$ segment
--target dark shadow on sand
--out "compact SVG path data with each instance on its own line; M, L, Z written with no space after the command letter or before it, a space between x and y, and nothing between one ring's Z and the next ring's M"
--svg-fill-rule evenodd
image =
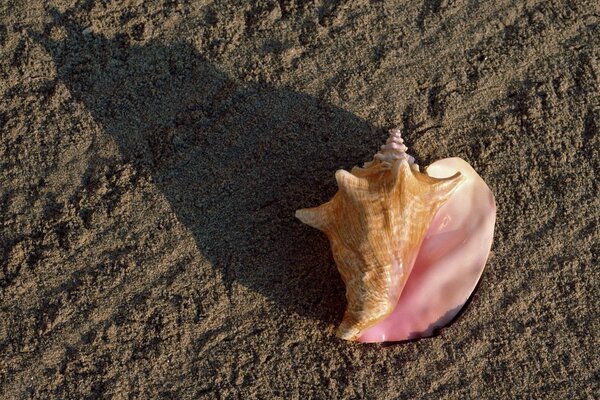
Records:
M260 294L289 311L330 322L337 322L344 305L343 286L334 266L326 238L317 231L302 225L292 217L296 208L318 205L332 196L336 189L332 173L340 167L348 168L368 158L387 134L352 114L309 95L261 83L249 84L232 79L205 59L199 50L187 43L137 45L129 34L110 38L87 31L66 14L53 12L53 21L43 32L31 33L34 40L42 44L54 60L59 81L64 83L73 97L85 104L94 119L117 144L124 160L150 177L169 202L178 219L192 232L202 253L222 274L229 288L235 281ZM82 180L89 179L97 169L116 161L97 157ZM66 30L66 40L50 41L49 32L54 25Z

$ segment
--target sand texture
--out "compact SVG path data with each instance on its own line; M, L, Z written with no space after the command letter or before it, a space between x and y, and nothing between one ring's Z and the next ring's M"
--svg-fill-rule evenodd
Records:
M600 4L596 1L362 0L349 2L284 0L276 1L2 0L0 8L0 399L593 399L600 395ZM333 172L369 161L392 127L400 127L410 151L422 166L451 155L464 158L482 175L496 196L498 212L493 251L476 294L462 318L437 337L404 344L374 345L344 342L333 335L345 306L344 291L325 236L294 219L294 209L322 204L337 191Z

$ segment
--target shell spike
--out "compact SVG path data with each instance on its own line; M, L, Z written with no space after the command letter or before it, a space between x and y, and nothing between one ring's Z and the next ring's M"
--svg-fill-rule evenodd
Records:
M460 172L456 172L455 174L449 177L445 178L432 178L436 180L435 181L432 188L435 194L440 198L447 198L454 190L458 185L464 181L464 177Z
M320 230L325 232L331 224L331 220L332 216L331 208L332 206L330 202L328 202L317 207L300 209L295 212L295 217L305 224Z
M341 169L335 172L335 177L339 188L346 191L350 191L354 189L359 189L368 187L368 182L367 182L347 171Z

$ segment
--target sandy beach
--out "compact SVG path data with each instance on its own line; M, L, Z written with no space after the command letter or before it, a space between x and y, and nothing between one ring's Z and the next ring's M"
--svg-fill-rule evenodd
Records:
M0 399L591 399L600 396L600 4L595 1L493 1L449 0L351 1L65 1L4 0L0 12ZM364 344L342 341L333 334L345 308L344 288L324 235L293 218L295 209L319 205L336 193L335 171L367 162L396 126L421 166L452 155L469 161L495 194L498 211L492 252L477 290L462 317L436 337L400 344Z

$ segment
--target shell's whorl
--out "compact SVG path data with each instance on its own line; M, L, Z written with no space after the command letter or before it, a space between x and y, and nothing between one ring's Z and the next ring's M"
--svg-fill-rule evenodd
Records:
M371 166L373 162L380 162L390 167L392 163L397 160L405 160L411 165L415 163L415 159L405 151L409 149L404 143L404 141L401 136L401 130L397 128L389 130L389 136L385 144L381 146L380 151L376 154L371 162L365 163L365 167Z

